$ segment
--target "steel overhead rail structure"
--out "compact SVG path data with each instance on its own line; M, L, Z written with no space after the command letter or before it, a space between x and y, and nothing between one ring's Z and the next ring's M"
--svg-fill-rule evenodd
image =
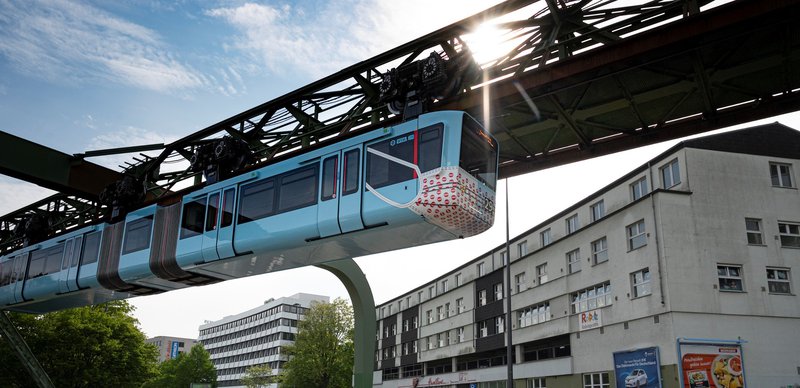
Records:
M490 128L501 145L500 177L508 177L789 112L800 110L800 26L792 19L800 13L800 2L789 0L740 0L720 5L708 0L662 0L618 3L610 0L510 0L364 61L194 133L168 145L145 146L139 150L161 150L158 155L138 157L119 173L142 181L151 202L172 193L178 185L203 185L202 172L194 168L168 171L164 163L179 160L193 161L198 150L225 136L247 145L253 157L251 165L264 164L369 129L402 121L408 101L403 93L387 100L387 89L394 81L389 70L406 68L426 59L432 52L450 64L449 78L458 81L458 90L425 105L428 110L456 109L468 111ZM98 191L80 193L57 185L65 183L35 169L0 158L0 172L34 170L25 179L61 193L0 218L0 252L17 248L20 242L13 232L26 216L56 212L60 231L97 219L108 211L108 205L97 202ZM63 173L90 156L116 151L99 151L65 158L36 158L27 163ZM477 30L480 25L491 25L496 31L491 53L479 46ZM372 372L373 341L357 344L357 352L367 355L356 373ZM371 306L353 306L363 311L373 308L371 291L366 287L352 287L353 300L364 301ZM374 319L364 318L356 330L374 335ZM0 147L0 156L8 151L5 140ZM358 278L360 271L347 267ZM47 150L33 151L47 156Z

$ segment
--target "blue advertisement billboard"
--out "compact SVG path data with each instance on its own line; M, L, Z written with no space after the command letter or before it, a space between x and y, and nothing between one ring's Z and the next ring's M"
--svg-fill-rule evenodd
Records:
M175 341L173 341L171 345L171 353L170 358L173 359L177 358L177 357L179 353L179 342Z
M655 388L661 388L660 365L659 353L657 347L647 348L616 352L613 354L614 360L614 366L617 388L638 388L642 387Z

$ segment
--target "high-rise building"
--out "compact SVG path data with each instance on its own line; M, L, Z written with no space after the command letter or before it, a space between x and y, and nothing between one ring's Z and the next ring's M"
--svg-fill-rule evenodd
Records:
M282 366L287 360L286 355L281 353L281 347L293 343L297 330L297 322L301 319L312 302L328 303L330 297L303 293L299 293L291 296L268 300L262 305L244 312L215 321L205 323L199 327L199 341L209 353L217 371L218 387L243 387L240 381L249 367L268 364L276 376L279 372Z
M164 336L157 336L146 340L145 342L153 344L158 348L159 354L159 362L163 362L167 360L177 358L178 355L188 353L198 340L194 339Z
M800 383L800 283L800 195L797 172L800 167L800 132L777 123L683 141L617 180L511 240L508 253L505 242L436 279L378 306L378 334L374 382L380 387L506 387L506 298L510 297L514 387L537 388L684 387L793 387ZM504 257L511 257L510 294L506 291Z

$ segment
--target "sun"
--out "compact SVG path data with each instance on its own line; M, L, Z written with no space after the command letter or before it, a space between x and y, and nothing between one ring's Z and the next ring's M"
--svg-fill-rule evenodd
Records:
M476 62L484 66L489 64L509 52L513 43L509 42L506 36L509 31L504 29L498 28L494 23L488 22L480 25L471 33L463 35L462 37L471 51Z

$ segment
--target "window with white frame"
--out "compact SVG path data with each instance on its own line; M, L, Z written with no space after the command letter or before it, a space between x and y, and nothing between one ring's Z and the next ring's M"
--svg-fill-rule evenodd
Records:
M580 258L580 253L578 248L567 253L566 255L568 267L568 273L572 274L573 273L580 271L581 267Z
M448 285L448 281L449 280L445 279L441 281L441 285L442 293L448 292L449 288Z
M503 288L503 283L498 283L493 286L494 295L495 297L495 301L504 299L503 298L504 292Z
M418 316L414 316L412 319L412 327L413 329L417 329L418 328L418 324L419 320L418 321Z
M443 306L438 306L437 309L437 314L438 320L442 320L445 319Z
M577 231L579 227L579 224L578 215L576 214L569 217L565 220L566 228L566 234L571 234Z
M479 338L482 338L488 336L488 331L487 322L485 321L481 321L479 324Z
M536 266L537 281L540 285L547 282L548 281L547 264L548 263L546 263Z
M445 340L445 344L447 345L451 344L451 340L450 331L446 331L445 333L444 331Z
M485 289L483 289L478 292L478 304L479 306L483 306L487 304L487 293Z
M642 197L648 193L648 188L647 181L646 177L642 177L630 185L631 191L631 196L633 201L635 201Z
M610 383L609 374L605 372L600 373L591 373L583 375L583 388L610 388Z
M522 272L516 275L515 276L515 283L516 293L522 292L526 289L525 278L525 272Z
M418 351L418 343L417 341L413 341L411 342L412 346L412 349L413 353L417 353Z
M499 316L495 318L496 332L497 334L502 333L505 331L505 320L503 316Z
M437 333L437 339L438 347L443 347L446 345L445 340L443 333L439 333L438 335Z
M540 242L542 247L549 245L552 241L551 230L550 228L549 228L541 232L540 233Z
M457 339L458 343L464 342L465 338L465 330L463 327L459 327L457 330Z
M572 313L574 314L599 308L613 304L613 298L611 294L611 289L610 282L606 282L595 286L575 292L571 294L571 299Z
M392 323L391 326L391 332L393 336L396 335L397 335L397 325L396 323Z
M608 248L607 239L605 236L591 243L592 257L592 263L596 265L597 264L602 263L608 261Z
M550 307L549 302L547 302L527 307L517 311L518 327L525 327L545 322L550 320Z
M403 332L406 332L410 330L410 319L407 319L403 320Z
M527 241L523 241L517 244L518 256L520 258L525 256L526 254L527 256Z
M722 291L744 291L742 267L738 265L717 265L719 288Z
M794 187L792 177L792 165L783 163L770 163L770 170L772 186L790 188Z
M789 268L768 268L766 269L769 292L775 294L791 294L791 281Z
M800 224L791 222L778 222L779 230L779 236L782 247L787 247L800 248Z
M639 248L647 244L647 238L645 228L645 223L643 219L627 226L628 249L633 250Z
M680 184L680 173L678 160L674 159L665 166L661 167L660 171L661 175L663 188L666 189L670 188L676 185Z
M427 324L432 324L433 322L433 311L431 310L427 310L426 313L426 318Z
M591 214L591 222L595 222L599 220L605 216L604 200L601 200L590 206Z
M445 303L444 308L444 313L446 318L449 318L450 316L450 303Z
M526 383L525 388L546 388L545 382L545 378L543 377L538 377L536 378L529 378L525 380Z
M455 287L457 287L461 286L462 282L462 277L461 273L457 273L456 275L455 273Z
M432 336L430 337L426 337L427 347L428 350L431 350L435 348L435 340Z
M432 299L435 295L436 297L436 286L434 285L435 286L430 286L428 289L428 295L429 299Z
M762 228L762 222L760 219L750 218L746 218L745 221L747 241L748 245L764 245L764 242Z
M652 294L651 293L651 276L648 267L639 271L635 272L631 274L632 294L634 298Z
M456 300L456 310L458 314L463 313L461 312L465 311L465 307L463 298L459 298L457 299Z
M403 343L402 346L403 355L409 355L409 343Z
M482 262L477 264L477 275L478 277L486 275L485 274L485 263Z

